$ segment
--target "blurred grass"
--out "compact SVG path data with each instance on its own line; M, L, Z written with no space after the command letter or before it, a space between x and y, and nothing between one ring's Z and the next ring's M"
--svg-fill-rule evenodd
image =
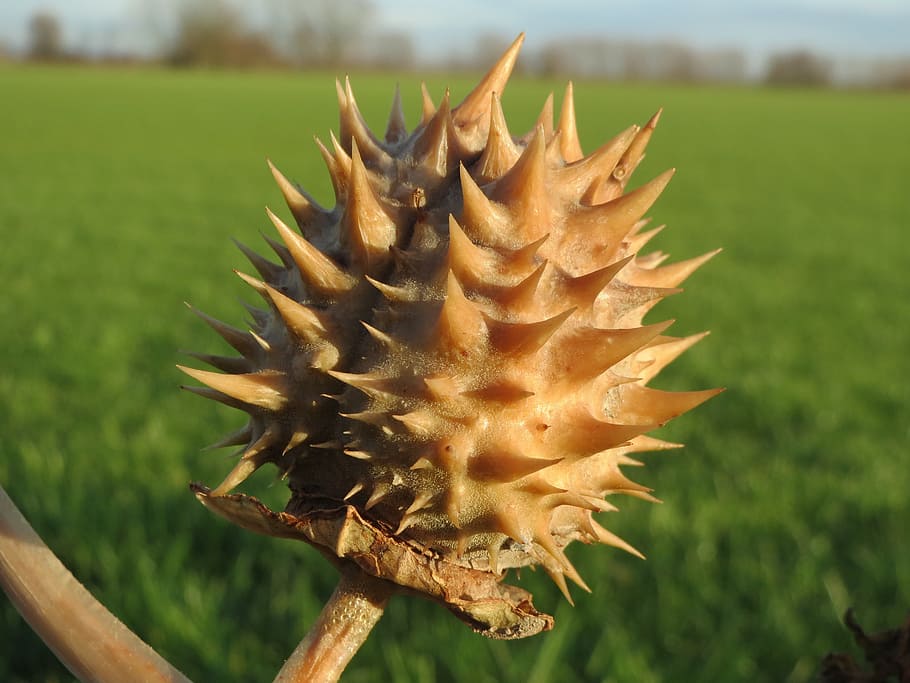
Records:
M678 317L674 335L710 328L714 333L665 372L662 388L728 387L727 393L665 428L664 437L688 443L685 451L653 455L636 478L657 489L662 506L623 500L608 525L648 554L646 563L606 548L573 547L569 554L594 590L570 608L540 572L521 576L540 608L558 616L555 632L519 643L490 642L472 634L443 610L418 600L397 599L346 674L347 681L809 681L825 652L849 647L839 616L849 604L872 630L897 624L910 606L910 388L910 191L910 100L907 95L581 84L575 84L579 124L587 151L662 105L666 110L638 182L674 164L681 169L653 213L670 226L653 245L683 259L722 245L726 251L691 279L684 294L659 306L654 317ZM177 349L214 350L214 336L181 305L184 298L221 319L241 321L238 298L250 299L229 268L246 266L229 237L260 247L264 203L283 208L264 163L266 156L328 203L330 186L311 137L337 125L331 74L248 74L0 67L0 275L0 481L53 549L86 585L131 627L195 680L270 680L334 587L333 570L310 548L234 530L195 503L185 486L193 478L214 484L230 467L224 456L197 450L242 421L238 415L177 391ZM0 600L0 681L62 681L70 678L10 607ZM518 80L503 99L515 133L529 128L546 93L562 84ZM381 130L396 77L372 74L352 78L365 117ZM247 489L280 506L284 488L267 472L258 474ZM415 78L405 75L402 92L412 126L420 107ZM449 84L457 101L471 80L436 76L427 83L437 96Z

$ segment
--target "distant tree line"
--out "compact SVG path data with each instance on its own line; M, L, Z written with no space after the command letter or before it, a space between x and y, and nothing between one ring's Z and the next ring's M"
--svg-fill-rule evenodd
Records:
M384 65L405 68L413 67L414 49L409 35L370 31L376 12L372 0L260 0L254 13L245 12L235 0L143 0L140 11L141 21L155 38L154 53L160 61L177 66L234 67L255 66L323 67L330 66Z
M537 55L535 67L540 73L549 75L576 74L580 77L603 78L632 81L641 80L683 82L741 82L747 80L747 62L744 54L736 49L696 50L682 43L669 41L649 42L629 40L615 40L592 37L572 40L568 43L555 41L545 45Z
M150 61L177 67L235 68L254 67L283 68L361 67L406 70L420 66L412 38L407 32L381 31L374 0L261 0L251 12L249 3L240 4L239 0L138 0L136 19L153 45L141 57L136 54L93 54L93 60ZM744 52L736 48L703 50L679 42L628 40L591 36L550 42L535 50L527 50L519 66L526 74L612 80L700 83L740 83L758 80L772 86L823 87L834 85L910 89L910 58L871 61L837 62L807 50L796 50L771 54L760 74L750 73ZM88 59L86 55L65 48L63 27L56 16L44 11L34 14L27 27L28 43L25 55L30 60L49 61ZM468 53L453 54L432 66L445 69L486 69L512 40L498 35L481 34Z

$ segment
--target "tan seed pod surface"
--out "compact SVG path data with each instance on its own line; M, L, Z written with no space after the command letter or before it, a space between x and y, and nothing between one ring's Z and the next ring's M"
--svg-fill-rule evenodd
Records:
M461 104L452 107L447 92L437 107L425 92L421 123L408 133L397 92L385 135L377 138L363 121L349 82L337 85L340 133L319 146L335 188L335 207L323 208L272 167L293 219L268 212L279 239L270 240L276 263L241 245L259 277L240 274L264 300L249 331L201 315L241 356L196 356L222 372L181 368L206 386L189 389L247 412L249 423L217 444L244 446L240 460L211 498L226 496L258 467L273 462L288 479L293 498L287 510L350 505L359 517L414 550L450 564L498 576L508 568L539 564L567 594L566 577L586 587L564 552L571 541L599 542L637 552L594 520L592 514L615 509L607 500L617 492L651 500L651 492L623 474L639 453L673 447L646 434L716 394L717 390L670 393L648 386L661 369L703 336L668 337L669 323L642 325L643 316L714 253L665 266L662 252L640 253L660 228L648 229L645 216L671 178L671 170L629 192L627 185L657 124L659 113L641 127L630 127L585 157L578 142L570 83L555 125L550 97L533 131L519 138L508 130L500 100L520 48L521 36Z

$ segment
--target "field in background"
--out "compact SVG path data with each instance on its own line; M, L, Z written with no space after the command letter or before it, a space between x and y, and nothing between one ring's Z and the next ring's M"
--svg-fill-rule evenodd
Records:
M594 591L569 606L541 572L521 574L539 609L556 612L555 631L523 642L491 642L473 634L442 609L415 599L397 598L348 672L345 681L801 681L810 679L825 652L850 648L840 617L850 604L872 630L898 625L910 606L910 191L910 99L906 95L663 87L576 83L576 106L586 151L662 106L666 111L634 185L673 165L680 170L652 214L670 226L652 245L682 259L722 246L726 251L691 278L684 293L660 305L650 320L675 316L674 335L711 329L714 333L675 363L655 385L670 389L727 386L729 391L664 429L663 437L688 443L685 450L651 455L635 479L655 488L662 506L624 498L604 523L648 554L645 562L612 549L575 545L568 554ZM337 127L334 88L330 74L227 74L0 67L0 350L0 481L59 557L126 623L196 681L270 681L334 587L334 570L311 548L239 531L202 509L186 489L191 479L215 484L231 466L225 455L198 450L242 421L240 415L177 390L179 349L222 351L215 336L182 305L184 300L237 325L245 315L237 300L255 301L230 268L249 269L231 236L264 251L265 203L287 215L265 165L265 157L330 204L330 185L311 136ZM5 601L0 598L0 680L61 682L70 678ZM503 101L515 134L530 128L547 93L562 83L515 81ZM352 76L364 116L375 128L384 129L394 76ZM270 471L257 473L247 490L280 507L284 488ZM418 86L406 75L401 85L410 124L419 118ZM433 76L427 83L437 98L449 84L457 102L471 83Z

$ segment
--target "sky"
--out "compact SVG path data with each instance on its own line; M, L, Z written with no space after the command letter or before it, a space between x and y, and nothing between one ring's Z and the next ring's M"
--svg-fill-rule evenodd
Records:
M419 56L435 60L457 52L467 53L480 35L496 34L510 38L525 30L528 35L526 46L541 45L549 40L578 35L647 40L677 39L697 48L739 47L751 58L762 58L771 52L804 47L835 58L910 56L910 0L644 0L636 3L628 0L432 0L374 0L379 28L409 31L414 36ZM68 43L90 48L113 44L122 47L151 42L138 19L143 0L0 0L0 41L15 48L22 47L29 17L38 10L50 10L62 20ZM254 8L258 0L239 0Z

